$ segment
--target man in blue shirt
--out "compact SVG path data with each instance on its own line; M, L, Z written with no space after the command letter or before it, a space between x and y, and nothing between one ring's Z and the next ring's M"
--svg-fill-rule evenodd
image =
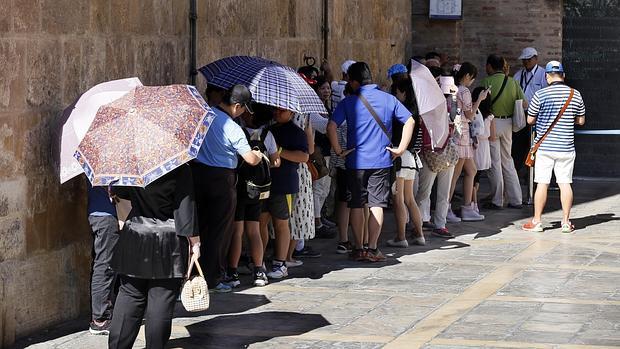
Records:
M356 93L347 97L339 103L328 125L328 135L332 146L337 156L346 157L347 186L351 193L351 199L348 204L351 209L351 224L357 248L352 252L352 258L362 261L382 261L386 258L377 248L377 244L383 222L383 208L387 206L391 192L390 171L393 159L404 153L411 139L414 127L414 121L409 110L393 96L380 90L372 81L371 71L365 62L358 62L351 65L348 70L349 82ZM402 139L397 149L391 143L392 120L397 120L404 124ZM370 209L370 218L368 223L369 241L369 250L364 252L362 239L364 228L363 208L367 205ZM343 151L337 139L337 127L347 121L347 150Z
M562 224L562 232L567 233L573 232L574 228L569 219L573 196L571 184L575 158L574 135L574 125L583 125L585 121L585 107L580 93L564 84L564 70L562 64L557 61L550 61L545 68L547 82L549 86L537 91L530 101L527 120L529 124L535 125L536 133L535 143L541 143L536 153L536 159L534 167L537 186L534 199L534 218L522 226L522 230L538 232L543 232L541 220L547 197L547 191L553 172L560 189L560 196L563 213ZM570 97L570 101L557 123L551 128L552 124ZM543 139L543 135L550 129L548 135Z
M239 116L247 109L252 97L251 92L244 85L235 85L224 94L222 102L213 108L215 115L203 142L196 160L192 164L195 186L195 192L199 218L199 226L202 244L201 259L201 265L205 267L207 284L218 292L228 292L233 289L222 281L227 265L226 256L233 232L234 215L237 201L236 182L236 171L239 155L247 164L256 165L261 161L261 153L257 150L252 150L242 129L233 119Z

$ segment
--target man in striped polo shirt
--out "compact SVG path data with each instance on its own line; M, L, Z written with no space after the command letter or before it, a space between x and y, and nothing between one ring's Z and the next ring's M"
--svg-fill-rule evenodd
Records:
M535 171L535 181L537 185L534 200L534 216L532 220L522 226L523 230L539 232L543 231L541 218L547 197L547 191L553 171L560 189L561 204L563 212L562 225L562 232L569 233L573 231L574 227L570 222L569 218L573 197L571 184L575 158L574 133L574 124L583 125L585 121L585 107L581 95L577 90L573 90L574 94L566 109L557 123L542 142L536 154ZM564 70L562 64L557 61L550 61L545 68L547 82L549 86L536 92L529 103L527 123L535 124L536 136L535 142L539 141L551 126L570 96L571 88L564 84Z

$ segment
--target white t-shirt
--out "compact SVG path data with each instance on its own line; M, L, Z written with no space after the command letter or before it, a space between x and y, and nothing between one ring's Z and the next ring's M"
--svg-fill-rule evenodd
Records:
M271 132L269 131L268 131L264 141L265 146L269 155L273 155L273 154L277 153L277 145L275 140ZM249 138L254 139L259 139L260 136L262 132L263 128L254 129L249 127L244 128L247 130L251 137Z

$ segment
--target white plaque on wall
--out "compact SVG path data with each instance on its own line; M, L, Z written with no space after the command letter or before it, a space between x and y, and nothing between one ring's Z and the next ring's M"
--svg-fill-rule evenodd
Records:
M462 0L430 0L430 4L429 15L430 19L457 20L462 19Z

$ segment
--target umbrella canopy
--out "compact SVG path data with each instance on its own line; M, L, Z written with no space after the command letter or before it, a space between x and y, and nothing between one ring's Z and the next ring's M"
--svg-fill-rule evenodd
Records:
M60 160L60 183L63 183L76 176L83 173L83 169L73 155L79 144L84 137L92 122L99 108L103 105L111 102L123 96L136 87L143 85L139 79L134 77L125 79L110 81L99 84L90 89L82 95L80 97L75 104L65 110L64 113L70 113L62 129Z
M234 56L218 60L198 69L205 77L209 84L222 88L227 89L236 84L242 84L247 86L256 102L281 108L304 114L311 113L327 114L327 110L317 94L293 68L258 57Z
M215 114L193 86L185 85L172 85L168 86L139 86L121 98L99 108L96 116L74 155L93 185L107 185L114 182L115 185L143 187L186 162L196 157Z
M420 114L429 133L431 140L431 145L433 148L442 146L445 142L449 134L449 118L447 110L446 100L439 86L427 67L414 60L411 60L411 70L410 75Z

